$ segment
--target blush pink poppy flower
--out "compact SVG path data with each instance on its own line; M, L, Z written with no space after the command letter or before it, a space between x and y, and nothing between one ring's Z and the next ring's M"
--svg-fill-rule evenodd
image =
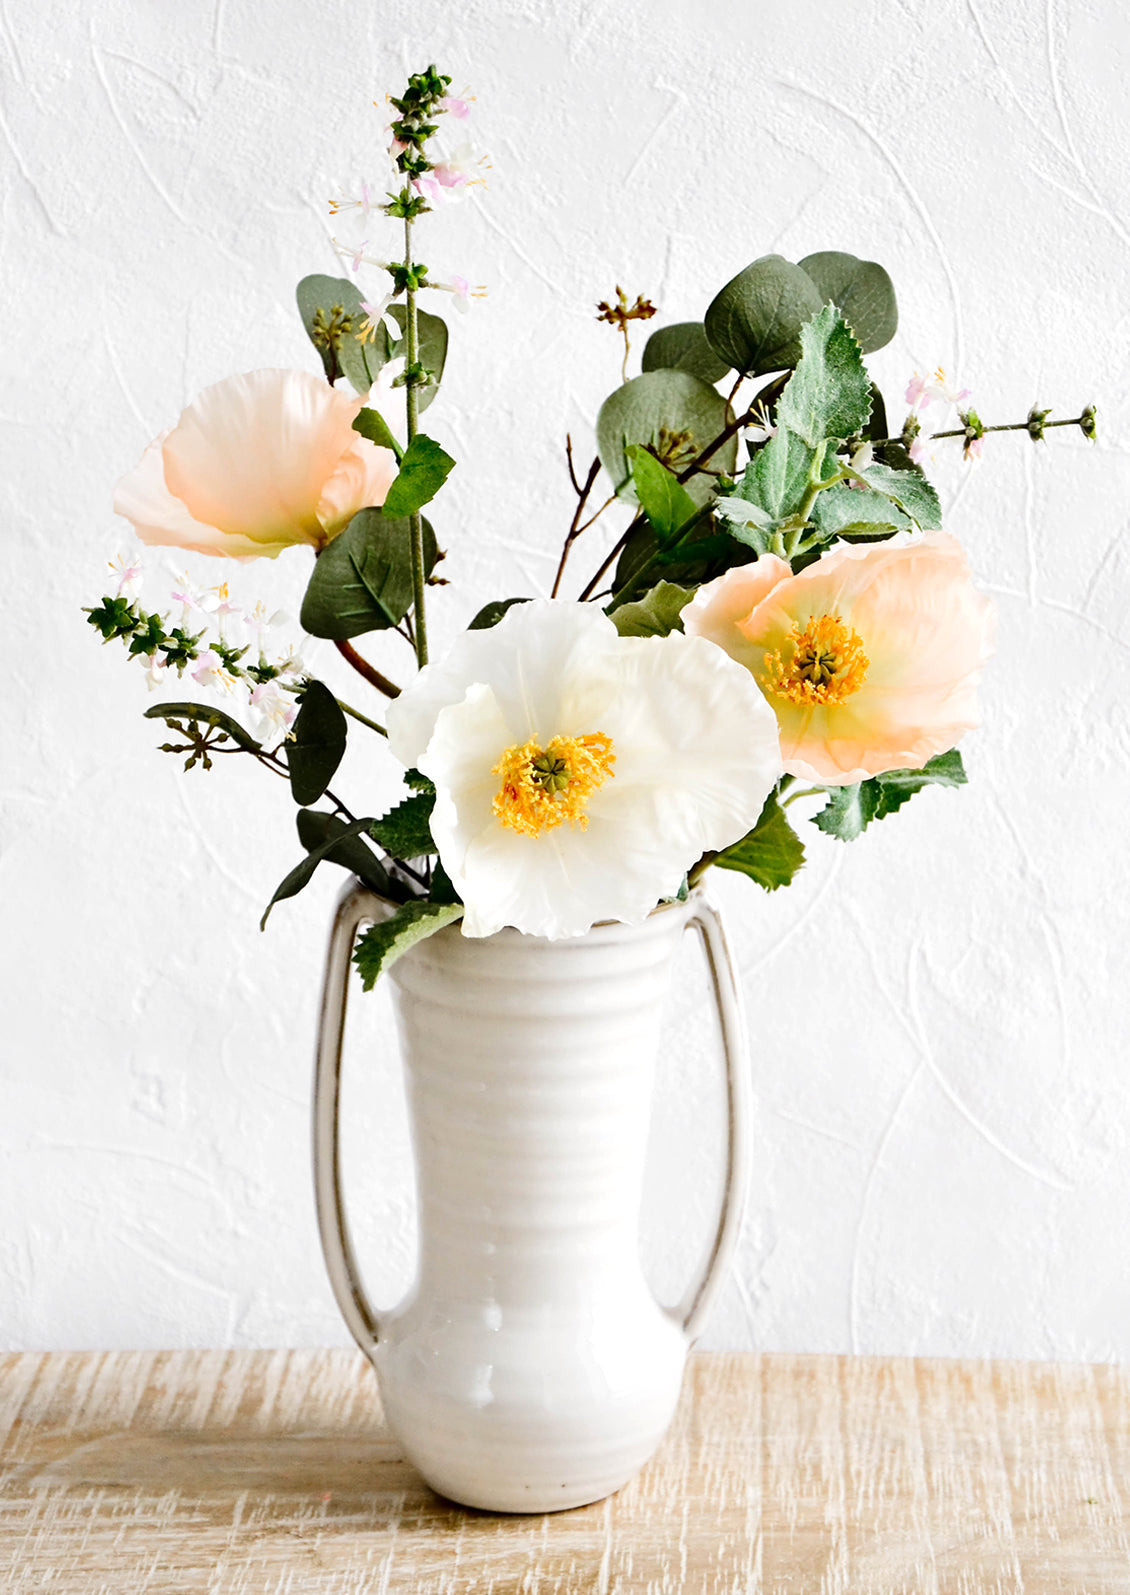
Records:
M974 588L963 549L953 536L903 533L883 543L838 545L795 576L786 562L769 554L702 587L682 613L685 632L710 639L750 670L777 716L783 765L788 773L823 784L851 784L892 769L921 768L932 756L947 751L979 720L975 693L981 670L992 650L994 612L991 601Z
M382 504L397 470L395 456L352 431L352 423L365 400L336 390L309 372L267 369L231 377L204 390L182 413L179 422L149 445L137 466L117 483L114 510L131 521L141 542L241 558L273 556L294 543L321 548L340 532L359 509Z

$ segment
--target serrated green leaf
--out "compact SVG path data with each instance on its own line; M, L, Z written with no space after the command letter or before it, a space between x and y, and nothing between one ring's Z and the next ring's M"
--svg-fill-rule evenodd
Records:
M658 329L648 339L643 352L641 366L643 372L665 369L685 371L711 384L718 382L731 368L721 359L708 342L702 322L686 322Z
M640 637L666 636L676 631L682 632L681 611L694 595L695 589L663 581L648 591L641 600L624 604L612 611L611 617L620 636Z
M332 381L344 374L358 393L368 393L381 368L389 359L389 338L382 325L373 340L362 343L356 336L367 315L362 306L362 296L356 285L347 278L335 278L320 274L304 277L297 286L296 295L299 312L308 335L321 356L327 380ZM338 335L330 343L316 325L316 316L321 310L323 329L334 326L338 327ZM334 306L340 306L346 320L342 322L334 317Z
M800 261L799 265L813 281L823 299L837 305L866 355L884 346L894 337L898 324L897 302L893 285L888 273L875 262L861 260L847 253L828 251L811 254Z
M385 516L392 519L403 519L409 517L434 498L456 463L435 441L423 434L417 434L410 442L403 456L398 473L388 490L382 509Z
M812 818L812 822L825 833L844 841L857 838L875 816L877 789L870 780L853 785L829 789L828 803Z
M346 835L349 825L336 815L307 808L298 809L296 817L299 839L305 849L311 852L328 845L329 850L324 854L325 861L343 867L380 895L392 901L403 900L407 892L390 874L360 835Z
M775 524L797 514L812 479L821 476L826 447L823 441L814 449L789 428L782 426L750 462L733 496L748 501L764 511Z
M410 790L428 792L434 796L436 789L431 779L423 775L420 771L410 767L404 773L403 780Z
M828 541L836 537L862 540L873 539L878 540L910 525L910 520L889 497L870 489L850 488L845 484L837 484L819 493L811 513L812 523Z
M602 404L596 426L598 455L619 496L634 500L636 491L626 451L631 444L645 445L677 475L726 428L729 411L726 402L714 388L686 371L658 370L636 377L615 390ZM732 472L737 458L737 441L735 436L719 447L704 463L714 470ZM710 478L697 473L683 486L697 506L709 499L714 488Z
M515 597L504 600L492 600L482 607L468 625L468 630L492 629L513 606L531 601L525 597Z
M347 721L334 696L322 682L312 679L303 691L300 708L292 729L292 735L285 744L288 772L292 794L296 803L305 806L315 802L321 797L341 762L347 744Z
M803 865L805 856L803 844L789 823L775 793L769 793L756 825L745 837L719 854L713 862L721 867L746 874L769 892L789 884Z
M249 752L260 752L262 744L255 739L232 717L216 707L189 702L155 704L144 711L144 718L159 719L167 722L175 720L197 722L222 731L241 748Z
M298 894L308 883L320 863L351 838L366 832L373 822L372 816L347 823L342 830L309 852L306 857L285 876L269 902L260 922L260 930L264 929L273 907L279 902Z
M709 306L704 319L705 336L716 353L734 369L750 377L793 367L801 355L800 334L803 324L820 311L823 299L807 273L777 254L759 258L725 285Z
M359 939L353 952L353 961L361 974L364 991L371 990L379 977L412 947L463 916L464 909L462 903L453 904L414 900L402 905L391 917L380 924L371 926Z
M435 854L437 850L430 831L430 819L435 803L434 789L431 793L423 792L405 799L370 827L370 834L392 857L404 860Z
M954 749L931 758L920 770L903 769L888 771L852 786L829 789L829 802L812 820L825 833L844 841L854 839L874 820L883 818L897 810L914 794L929 785L958 786L967 782L960 750Z
M918 467L912 464L904 469L894 469L888 465L877 462L863 468L859 473L871 487L891 499L924 530L940 529L942 524L940 503L937 493Z
M392 451L398 462L403 460L404 450L379 412L370 408L362 408L352 423L352 429L375 444Z
M420 363L432 374L430 384L418 388L418 406L421 413L431 404L435 397L444 371L448 347L448 328L441 318L418 308L417 313L418 346ZM407 321L407 307L399 303L390 305L387 313L401 329L401 339L390 341L388 359L407 358L407 342L405 332Z
M778 427L787 427L814 448L827 439L843 440L864 432L871 408L871 381L863 363L861 348L835 305L827 305L800 329L802 356L779 401L776 414Z
M629 444L625 451L637 497L660 547L668 543L697 511L696 503L674 475L640 444Z
M408 519L387 519L381 509L371 508L357 512L346 529L318 555L302 604L300 618L303 629L315 636L341 640L396 625L411 607L414 596L412 576L411 529ZM424 519L425 572L431 572L438 553L432 526Z

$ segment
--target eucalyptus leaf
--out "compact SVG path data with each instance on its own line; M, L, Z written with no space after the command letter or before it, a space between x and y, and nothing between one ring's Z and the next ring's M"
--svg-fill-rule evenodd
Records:
M422 900L414 900L404 904L391 916L380 924L371 926L358 940L353 955L353 961L361 974L364 990L371 990L379 977L384 973L410 948L462 917L464 910L462 903L441 903Z
M357 336L367 316L359 289L350 279L314 274L301 279L296 290L297 305L306 331L320 354L327 379L332 382L344 374L358 393L367 393L389 357L390 342L382 322L372 340L362 343Z
M641 364L643 372L666 369L685 371L711 384L718 382L731 368L714 350L708 341L702 322L687 322L657 329L651 334L644 348Z
M389 488L382 507L383 514L390 519L400 519L409 517L434 498L456 463L435 441L419 432L410 442L402 458L398 474Z
M296 816L299 840L309 853L328 845L329 849L323 856L326 861L344 868L381 896L394 901L403 899L406 890L388 872L360 834L344 835L350 828L338 815L301 807Z
M412 576L411 529L408 519L387 519L381 509L367 508L355 515L345 530L318 555L302 604L300 619L303 629L314 636L342 640L396 625L410 609L414 596ZM423 521L425 573L433 569L438 551L432 527Z
M695 502L673 474L640 444L629 444L625 451L629 463L636 495L660 546L668 543L697 510Z
M639 601L622 604L612 612L611 617L620 635L635 637L666 636L674 632L683 630L681 612L694 595L695 589L662 581L646 593Z
M306 857L285 876L269 902L260 922L260 929L265 929L268 918L275 904L298 894L309 882L321 862L340 850L342 844L368 830L373 822L372 817L355 820L345 825L342 830L328 837L325 841L308 852Z
M882 348L894 337L898 324L897 302L892 281L885 269L875 262L861 260L847 253L828 251L811 254L799 262L800 267L809 275L823 299L837 306L866 354Z
M492 600L482 607L468 625L468 630L479 630L490 629L498 623L512 606L531 601L526 597L514 597L503 600Z
M740 872L754 880L766 890L771 891L790 883L803 865L805 856L803 843L791 827L774 791L766 800L756 825L745 837L720 853L713 862L723 868Z
M630 380L614 391L602 404L596 424L598 454L618 496L633 499L637 496L626 451L631 444L644 445L677 475L722 433L728 422L728 406L722 396L707 383L685 371L656 370ZM737 437L730 437L704 463L714 470L732 473L737 457ZM695 504L703 504L713 492L710 478L696 473L684 486Z
M821 310L823 299L809 275L777 254L759 258L726 284L709 306L704 319L705 335L716 354L734 369L750 377L793 367L801 355L800 334L802 325Z
M159 719L167 722L178 721L193 721L221 731L242 749L254 753L261 751L262 744L255 739L232 717L217 707L190 702L168 702L154 705L144 711L144 718Z
M444 370L448 347L448 328L441 318L418 308L417 313L418 347L420 363L429 371L431 378L429 385L418 387L418 403L420 412L426 409L435 398ZM407 322L407 307L395 302L386 312L401 329L401 338L390 342L388 359L407 358L407 339L405 333Z
M864 432L871 408L871 382L863 362L860 347L835 305L827 305L800 330L802 356L779 401L776 414L778 427L787 427L814 448L827 439L843 440Z
M305 806L315 802L321 797L341 762L347 744L347 722L344 714L330 690L321 681L311 680L305 688L290 739L285 743L287 765L292 795L298 804Z

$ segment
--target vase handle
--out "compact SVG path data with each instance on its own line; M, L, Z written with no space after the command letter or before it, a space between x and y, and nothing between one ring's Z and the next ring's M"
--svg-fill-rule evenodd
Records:
M395 907L354 879L341 891L331 928L322 991L315 1064L312 1126L314 1187L319 1235L329 1279L337 1305L356 1343L367 1356L371 1354L378 1338L378 1316L368 1298L360 1278L344 1204L341 1176L339 1112L343 1045L352 952L357 933L363 924L381 922Z
M707 960L719 1017L726 1072L728 1117L727 1162L721 1211L713 1242L698 1280L691 1285L675 1312L691 1344L697 1339L723 1280L740 1235L749 1184L751 1098L748 1052L748 1037L742 1001L731 952L719 913L710 900L698 892L688 926L699 930Z

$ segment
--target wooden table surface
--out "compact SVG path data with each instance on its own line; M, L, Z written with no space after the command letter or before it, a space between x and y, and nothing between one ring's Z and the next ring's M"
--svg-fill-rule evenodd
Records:
M9 1595L460 1595L616 1595L620 1592L801 1592L805 1595L1101 1595L1130 1593L1130 1369L1070 1365L704 1354L692 1356L678 1417L662 1450L642 1475L609 1501L561 1514L524 1518L463 1511L432 1495L383 1428L374 1375L359 1353L330 1351L25 1354L0 1356L0 1590Z

